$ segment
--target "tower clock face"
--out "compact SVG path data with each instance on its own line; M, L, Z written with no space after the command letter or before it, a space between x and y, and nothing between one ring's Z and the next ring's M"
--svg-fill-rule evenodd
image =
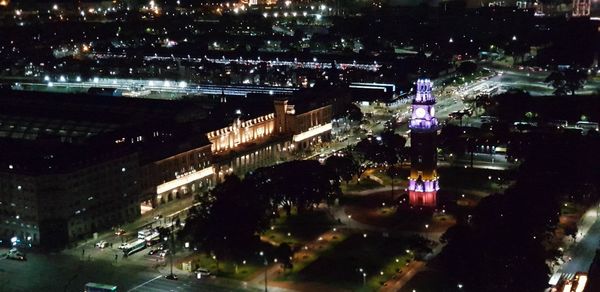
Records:
M425 109L421 108L418 108L415 110L415 114L417 118L424 118L426 114L426 113Z

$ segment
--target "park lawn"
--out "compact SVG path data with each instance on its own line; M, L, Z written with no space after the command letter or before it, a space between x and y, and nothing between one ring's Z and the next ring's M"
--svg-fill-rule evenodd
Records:
M358 271L361 267L367 274L367 282L369 291L380 288L383 282L393 276L392 272L401 265L406 263L406 251L410 246L408 238L388 238L377 235L373 235L365 237L361 234L353 234L333 248L323 253L319 258L290 278L297 281L312 281L332 284L341 288L345 288L354 290L363 288L362 283L362 273ZM398 263L394 262L396 258L400 259ZM384 275L379 275L382 270Z
M399 186L402 183L406 184L407 180L405 179L409 176L410 172L410 168L406 167L398 171L398 175L395 176L393 181L395 186ZM379 170L372 173L371 176L375 176L382 181L383 185L386 186L390 186L392 181L392 180L391 176L386 173L384 169L379 169Z
M501 171L485 169L454 167L444 167L438 169L438 173L440 182L440 188L456 189L493 190L496 185L495 180L493 184L489 177L495 178L500 177L506 180L506 171Z
M561 205L561 214L564 215L575 215L579 213L583 213L585 210L585 208L575 205L577 204L571 203L563 203L563 205Z
M321 209L315 210L308 210L301 214L299 214L295 211L288 217L283 211L280 217L275 220L270 229L263 233L263 237L268 241L277 245L285 242L292 246L302 244L314 240L320 235L327 231L331 230L337 223L328 211Z
M282 275L278 280L280 281L291 280L295 279L296 275L301 271L311 264L316 260L322 255L326 253L335 248L339 244L348 238L348 234L339 230L331 239L323 242L320 248L314 249L305 250L301 249L300 251L295 254L295 259L293 263L293 268Z
M370 291L377 290L381 288L383 284L389 280L395 275L411 261L413 260L413 256L404 252L402 255L399 255L391 260L382 268L380 272L367 279L367 285Z
M348 184L344 183L340 184L340 188L342 192L343 193L352 192L356 192L373 189L378 188L383 186L382 184L372 179L366 177L362 177L364 178L361 178L360 183L355 179L354 179L350 182Z
M218 277L222 277L245 281L250 280L250 277L258 271L263 268L262 262L257 259L248 259L245 264L242 262L237 263L238 268L236 273L236 262L229 260L219 260L219 266L218 273L216 273L217 269L217 263L208 253L199 253L185 260L192 262L192 267L201 267L209 270L212 274L216 274ZM180 270L182 268L182 264L178 262L177 266Z

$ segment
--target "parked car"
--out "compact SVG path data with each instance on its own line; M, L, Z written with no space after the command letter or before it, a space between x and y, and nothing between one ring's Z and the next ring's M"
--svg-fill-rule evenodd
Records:
M125 230L124 230L120 228L115 231L115 235L119 236L125 234Z
M98 248L101 248L102 249L107 247L108 246L108 242L107 242L103 240L102 240L98 242L97 242L95 246Z
M178 277L174 274L170 274L164 277L167 279L172 280L178 280Z
M13 248L8 252L7 257L7 259L17 260L21 261L25 261L27 260L25 254L22 253L15 248Z
M201 278L210 276L211 274L209 270L204 268L199 268L194 271L194 272L197 276L198 279L202 279Z
M160 252L160 249L154 248L156 249L151 249L148 253L148 255L153 255Z
M168 255L169 255L169 250L167 249L162 250L159 254L159 256L164 258L165 257Z

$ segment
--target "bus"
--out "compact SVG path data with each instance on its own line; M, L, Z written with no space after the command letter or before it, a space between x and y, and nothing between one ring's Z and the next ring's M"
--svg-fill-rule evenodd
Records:
M151 246L159 242L160 242L160 235L158 232L154 232L154 233L150 235L143 239L146 241L146 245L149 246Z
M85 285L85 292L116 292L117 290L117 286L104 284L94 283L90 282Z
M138 239L143 239L151 235L155 232L153 229L149 228L145 229L143 229L138 231Z
M586 132L590 130L600 131L599 130L599 124L595 122L581 121L579 121L576 123L576 127L579 128L586 130L584 131Z
M130 243L123 247L122 251L123 249L124 256L128 256L145 248L146 246L146 241L143 239L139 239L135 241Z

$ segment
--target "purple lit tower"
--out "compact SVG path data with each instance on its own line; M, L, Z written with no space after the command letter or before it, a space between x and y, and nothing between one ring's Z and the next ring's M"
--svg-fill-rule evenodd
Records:
M435 98L432 94L432 82L428 79L419 79L417 82L417 91L412 103L412 114L409 126L411 133L411 169L408 188L409 194L409 201L412 206L436 207L436 194L439 189L437 170L437 154L436 139L438 124L435 114L434 104L436 103Z

